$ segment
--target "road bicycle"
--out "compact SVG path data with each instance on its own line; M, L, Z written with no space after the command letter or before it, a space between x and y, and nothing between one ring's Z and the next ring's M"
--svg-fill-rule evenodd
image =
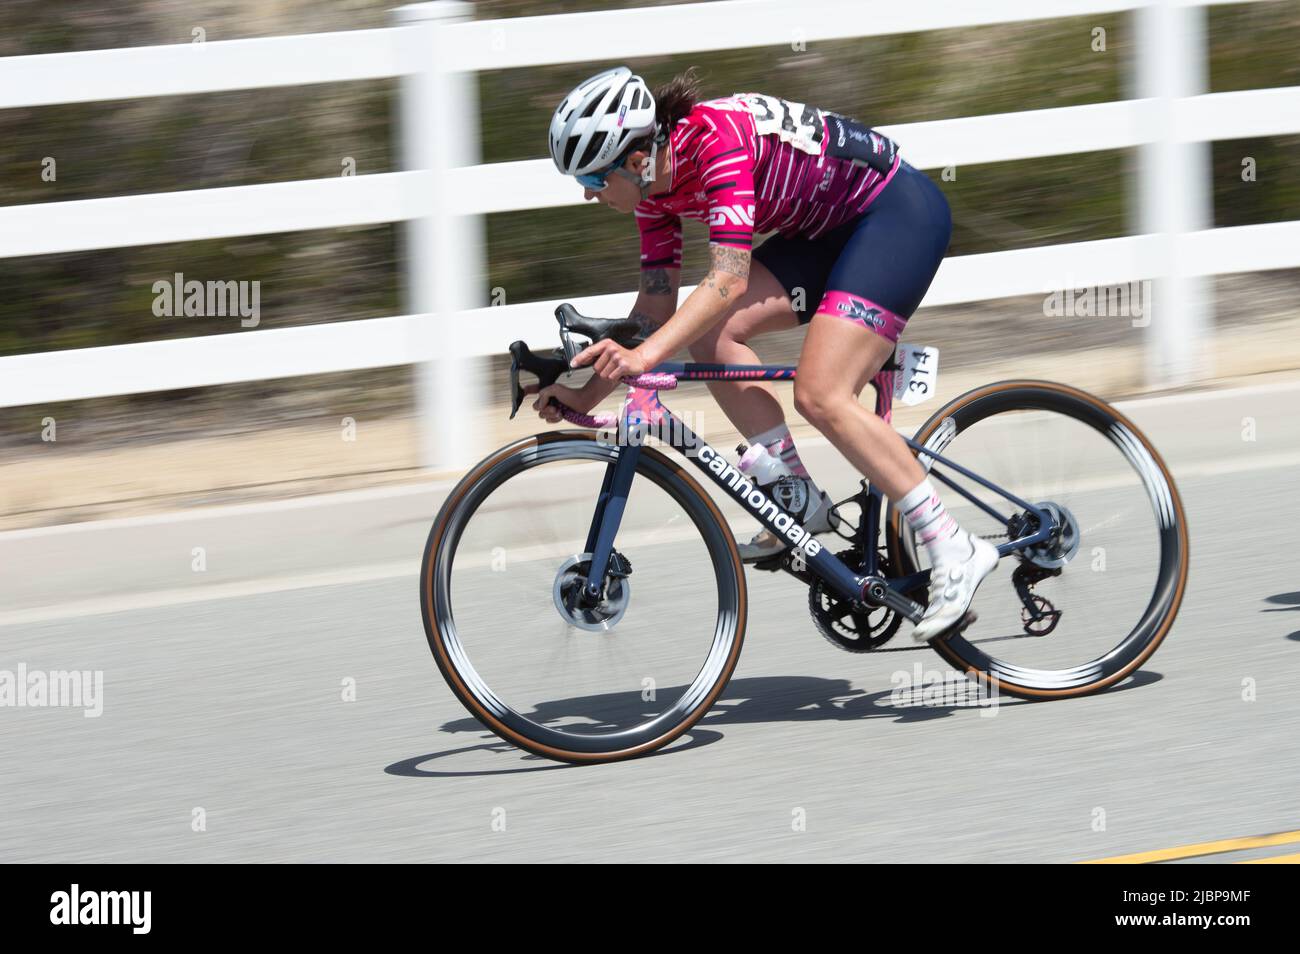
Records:
M789 587L775 585L776 575L804 587L814 627L836 647L854 653L886 653L901 627L924 613L929 571L925 555L896 509L866 481L835 506L836 531L815 539L777 500L664 406L658 394L685 382L730 379L792 381L795 367L667 363L632 379L620 414L590 416L561 406L564 418L579 429L544 432L512 442L475 465L450 493L430 529L420 576L421 608L429 647L448 686L474 717L503 740L537 755L577 764L644 756L684 735L718 702L739 660L750 608L745 570L719 499L780 535L790 548L752 569L775 572L761 608L778 640L788 628ZM1188 530L1179 492L1155 448L1128 418L1085 391L1046 381L1012 379L969 390L935 412L907 442L929 474L948 488L949 506L969 530L996 541L1001 559L976 596L980 614L929 643L947 663L986 690L1032 701L1079 696L1111 687L1141 667L1169 633L1184 593L1188 569ZM561 346L552 354L534 354L522 340L510 345L511 418L526 396L520 372L533 374L541 387L558 379L589 340L636 344L637 327L626 319L591 319L565 303L556 310ZM934 389L927 349L900 350L874 380L877 413L891 421L894 397ZM717 489L716 500L683 465L692 463Z

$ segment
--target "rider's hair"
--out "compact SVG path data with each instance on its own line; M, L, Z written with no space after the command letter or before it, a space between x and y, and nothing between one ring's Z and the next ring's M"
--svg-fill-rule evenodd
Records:
M654 96L656 107L656 122L662 132L666 134L683 118L688 114L701 98L700 83L696 67L692 66L685 71L654 90Z
M693 66L653 90L656 109L656 133L661 142L665 140L677 122L684 118L701 99L700 82L696 67ZM637 149L649 149L651 137L647 137L632 145Z

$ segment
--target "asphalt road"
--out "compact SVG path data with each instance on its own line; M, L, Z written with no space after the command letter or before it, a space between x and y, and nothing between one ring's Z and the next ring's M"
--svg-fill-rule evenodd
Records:
M89 718L76 708L0 707L0 861L228 861L649 860L1076 861L1300 827L1300 693L1300 562L1296 558L1300 388L1266 387L1138 402L1125 407L1171 462L1188 510L1193 556L1189 590L1174 632L1138 677L1102 695L1041 705L1005 700L993 711L971 706L901 706L891 697L896 672L944 667L927 648L861 656L838 652L814 632L795 581L751 572L749 625L744 656L723 701L686 740L648 759L579 769L534 759L496 741L462 710L433 667L419 618L415 573L428 524L447 487L431 485L0 534L0 670L102 670L102 714ZM826 448L809 442L804 456L848 493L854 480Z

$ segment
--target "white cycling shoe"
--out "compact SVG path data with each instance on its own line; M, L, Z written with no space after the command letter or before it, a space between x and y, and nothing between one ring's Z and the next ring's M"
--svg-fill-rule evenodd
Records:
M814 495L809 493L810 483L804 478L786 476L778 479L775 483L761 488L791 513L797 516L804 528L814 535L830 532L834 527L832 520L833 502L824 491ZM791 546L790 541L763 528L747 543L738 543L738 549L743 563L758 562L779 555Z
M988 541L967 533L968 540L971 545L971 554L966 560L946 562L932 569L928 595L929 602L921 621L915 627L912 638L919 643L927 642L944 633L963 621L967 614L976 591L982 581L997 565L999 558L997 547Z

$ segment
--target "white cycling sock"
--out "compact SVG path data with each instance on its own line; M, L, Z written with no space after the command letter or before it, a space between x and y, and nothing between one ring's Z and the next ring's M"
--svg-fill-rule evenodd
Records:
M750 444L761 444L774 456L779 458L793 475L806 479L816 488L800 458L792 436L786 424L782 423L761 433L748 438Z
M920 542L926 546L932 565L965 560L971 556L972 548L968 533L961 529L954 517L946 511L930 480L926 478L897 502L898 506Z

